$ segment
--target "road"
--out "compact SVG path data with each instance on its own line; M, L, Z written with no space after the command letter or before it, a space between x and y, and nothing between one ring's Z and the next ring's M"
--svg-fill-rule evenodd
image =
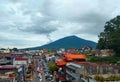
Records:
M53 82L52 79L56 79L52 77L54 76L51 77L51 75L53 74L49 73L48 63L47 63L42 59L39 61L38 59L35 64L35 69L33 73L33 76L31 81L26 81L29 82ZM41 78L39 77L38 76L38 72L37 71L38 69L42 71L42 81L38 80ZM46 79L45 75L46 71L48 74L48 78Z

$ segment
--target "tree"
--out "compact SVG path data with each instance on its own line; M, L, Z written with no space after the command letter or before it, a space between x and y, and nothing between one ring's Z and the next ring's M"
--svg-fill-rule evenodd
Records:
M106 44L105 43L105 33L103 32L101 32L99 36L98 35L99 39L97 47L99 49L105 49Z
M49 62L49 69L53 74L53 72L58 70L58 69L55 63L53 62Z
M16 48L11 49L14 51L18 51L18 49Z
M106 48L111 49L112 49L118 54L120 54L120 42L119 44L120 40L120 36L119 38L120 34L120 16L118 16L114 18L107 22L106 23L104 27L104 32L101 32L99 36L99 39L97 47L99 49L108 49Z

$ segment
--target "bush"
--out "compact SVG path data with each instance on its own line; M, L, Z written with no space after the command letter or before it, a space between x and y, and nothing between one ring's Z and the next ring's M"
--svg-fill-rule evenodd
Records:
M102 75L96 74L94 77L95 80L99 81L103 81L104 82L104 77Z
M120 80L120 76L111 76L107 78L104 79L107 81L119 81Z
M103 58L92 56L90 58L89 56L89 61L92 62L103 62L114 63L118 63L116 62L120 61L120 57L107 57Z

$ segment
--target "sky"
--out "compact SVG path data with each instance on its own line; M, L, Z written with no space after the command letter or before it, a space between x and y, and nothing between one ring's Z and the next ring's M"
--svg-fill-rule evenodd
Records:
M25 48L39 46L46 44L67 36L75 35L79 37L84 39L89 40L96 42L98 42L98 36L104 29L105 22L106 22L120 14L120 0L0 0L0 48L15 48L13 47L21 48Z

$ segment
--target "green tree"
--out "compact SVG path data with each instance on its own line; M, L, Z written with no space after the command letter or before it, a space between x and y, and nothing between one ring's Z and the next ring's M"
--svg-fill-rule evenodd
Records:
M18 51L18 49L16 48L11 49L14 51Z
M97 47L99 49L105 49L106 44L105 41L105 33L103 32L101 32L99 36L98 34L99 39Z
M53 72L58 70L58 69L55 63L53 62L49 62L49 69L53 74Z
M97 47L99 49L108 49L106 48L111 49L112 49L118 54L120 54L120 42L119 44L120 40L120 36L119 38L120 34L120 16L118 16L114 18L107 22L106 23L104 27L104 32L101 32L99 36L99 39Z

